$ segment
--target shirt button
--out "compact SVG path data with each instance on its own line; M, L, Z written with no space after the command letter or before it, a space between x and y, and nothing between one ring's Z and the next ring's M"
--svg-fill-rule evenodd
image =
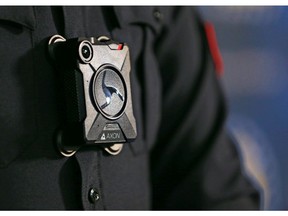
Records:
M159 10L155 9L153 12L154 17L157 21L161 21L163 19L163 15Z
M89 191L89 201L94 204L100 199L100 195L99 194L95 188L91 188Z

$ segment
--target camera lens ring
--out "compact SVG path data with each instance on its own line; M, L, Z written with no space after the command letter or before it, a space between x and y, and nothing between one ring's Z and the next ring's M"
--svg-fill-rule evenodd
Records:
M109 64L105 65L102 65L94 76L93 81L91 87L92 93L92 97L98 111L105 117L110 120L115 120L120 118L125 112L126 107L127 103L127 88L126 83L120 72L113 66ZM99 80L102 80L103 75L106 71L110 71L113 75L114 73L114 78L119 81L120 85L122 85L122 92L119 88L120 92L118 93L122 94L123 103L117 108L113 114L108 112L104 110L103 106L104 104L103 103L99 103L99 98L97 93L95 92L99 91L104 93L103 84L103 82L102 81L99 83ZM102 84L101 86L100 84L101 82ZM114 94L112 93L113 94L109 96L111 96ZM118 96L115 97L119 97L119 94Z
M92 45L89 41L85 40L80 43L78 51L80 60L84 63L88 63L92 60L93 56L93 49Z

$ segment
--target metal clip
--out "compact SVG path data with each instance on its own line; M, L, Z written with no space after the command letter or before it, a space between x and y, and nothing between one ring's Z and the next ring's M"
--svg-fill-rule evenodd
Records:
M115 156L116 155L117 155L121 152L123 148L123 144L114 144L114 145L104 148L104 150L110 154Z

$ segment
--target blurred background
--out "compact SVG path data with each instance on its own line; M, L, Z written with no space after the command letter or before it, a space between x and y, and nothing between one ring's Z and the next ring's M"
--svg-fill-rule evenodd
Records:
M226 6L208 6L198 8L205 19L213 22L217 35L218 43L224 62L224 74L221 79L226 95L230 112L228 122L229 128L238 144L239 150L243 155L242 160L245 165L244 170L254 183L258 186L263 198L261 202L262 209L278 210L288 210L288 94L288 7L280 6Z

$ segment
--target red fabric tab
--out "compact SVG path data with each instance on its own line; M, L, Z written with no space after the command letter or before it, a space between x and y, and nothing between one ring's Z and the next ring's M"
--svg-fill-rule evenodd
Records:
M214 64L216 72L219 77L224 74L224 66L223 61L219 48L217 41L217 39L215 29L212 23L208 22L205 22L204 26L209 47Z

